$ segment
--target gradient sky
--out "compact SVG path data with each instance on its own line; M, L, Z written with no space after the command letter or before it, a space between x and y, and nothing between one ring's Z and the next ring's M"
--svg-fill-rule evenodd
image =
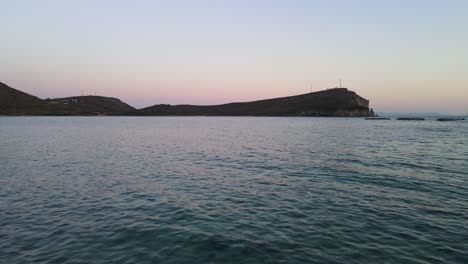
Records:
M1 0L0 33L0 80L13 87L44 98L95 93L101 95L117 97L137 107L147 106L159 103L179 103L208 104L250 100L299 94L336 86L338 77L343 79L343 85L372 101L370 105L378 111L468 113L468 1L439 0L347 0L339 1L287 0L177 1L110 1L87 0L73 1Z

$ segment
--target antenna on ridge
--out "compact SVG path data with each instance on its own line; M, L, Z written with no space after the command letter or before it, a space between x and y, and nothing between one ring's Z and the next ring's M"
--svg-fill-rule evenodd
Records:
M339 88L342 88L342 80L343 79L339 78Z

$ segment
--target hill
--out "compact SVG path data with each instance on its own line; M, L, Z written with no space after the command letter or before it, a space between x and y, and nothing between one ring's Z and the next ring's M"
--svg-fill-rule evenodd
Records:
M344 88L335 88L317 92L287 97L262 100L250 102L234 103L207 106L187 105L176 105L174 106L165 104L156 105L131 112L126 115L147 116L322 116L353 117L370 116L369 101L361 97L354 92Z
M5 84L0 82L0 113L13 113L19 111L34 110L32 109L38 110L44 107L46 104L44 101L37 97L28 94L10 87Z
M4 83L0 83L0 114L5 115L111 115L133 111L136 109L115 98L98 96L82 96L62 98L48 99L44 100L15 89L10 87Z
M44 100L20 91L0 82L0 115L118 115L141 116L319 116L342 117L355 117L372 116L373 112L369 110L369 101L361 97L354 92L344 88L335 88L307 94L248 102L242 102L208 106L186 105L174 105L161 104L137 110L116 98L97 96L82 96L48 99Z
M136 110L136 109L116 98L99 96L74 96L76 97L57 98L44 100L50 104L54 104L62 106L66 108L70 112L80 114L115 114L124 113Z

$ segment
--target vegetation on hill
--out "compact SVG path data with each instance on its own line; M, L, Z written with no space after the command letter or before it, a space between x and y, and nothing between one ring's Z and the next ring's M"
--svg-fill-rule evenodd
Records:
M0 82L0 112L20 110L29 109L38 109L47 104L44 101L36 97L10 87L5 84Z
M45 100L50 104L54 104L59 105L66 107L68 111L76 113L89 114L114 114L130 112L136 109L116 98L107 97L99 96L77 96L75 97L57 98Z
M124 103L118 99L114 98L98 96L82 96L63 98L48 99L44 100L15 89L10 87L6 84L0 83L0 114L5 115L111 115L133 111L136 109Z
M354 92L350 91L345 88L336 88L317 92L294 96L271 99L240 103L232 103L220 105L206 106L184 105L156 105L131 112L129 115L154 116L195 116L199 115L214 116L350 116L367 116L370 114L369 109L369 101L361 97Z
M369 101L361 97L354 92L344 88L336 88L294 96L262 100L257 101L206 106L186 105L168 105L161 104L137 110L116 98L97 96L82 96L48 99L44 100L12 88L0 82L0 114L5 115L119 115L142 116L333 116L354 117L373 115L369 110Z

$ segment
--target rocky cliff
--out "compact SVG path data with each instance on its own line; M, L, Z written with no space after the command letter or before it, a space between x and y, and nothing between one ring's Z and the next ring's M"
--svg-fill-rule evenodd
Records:
M316 92L294 96L239 103L232 103L220 105L205 106L187 105L156 105L131 112L127 115L150 116L248 116L318 116L341 117L362 117L370 115L369 106L369 101L361 97L354 92L344 88L335 88Z

